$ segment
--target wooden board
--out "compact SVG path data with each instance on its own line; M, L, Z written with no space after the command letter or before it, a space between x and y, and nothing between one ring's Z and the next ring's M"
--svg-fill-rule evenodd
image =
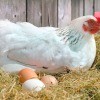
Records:
M15 22L18 21L27 21L37 26L47 26L64 27L69 24L69 23L71 19L74 19L80 16L93 14L95 10L96 11L100 11L100 0L0 0L0 19L8 19Z
M26 0L0 0L0 19L8 19L15 22L18 21L26 21Z
M93 15L94 8L93 1L94 0L85 0L84 5L85 5L84 8L84 15Z
M95 8L94 6L95 10L95 11L99 11L100 13L100 0L95 0Z
M71 19L71 0L58 0L58 27L64 27L70 23Z
M72 8L71 13L72 19L74 19L80 16L83 16L83 11L84 13L83 9L84 11L83 7L84 8L83 4L83 0L72 0L71 5L71 10Z
M42 4L41 6L42 2L42 0L27 0L27 10L26 8L27 12L27 16L25 17L27 17L27 21L37 26L41 26L42 23L40 22L42 22L41 17L42 19L41 8Z
M42 0L42 26L57 26L57 0Z

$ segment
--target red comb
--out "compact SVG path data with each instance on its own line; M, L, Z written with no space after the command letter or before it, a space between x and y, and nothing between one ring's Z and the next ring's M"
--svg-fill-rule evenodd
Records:
M95 11L94 16L98 21L100 24L100 12L96 12Z

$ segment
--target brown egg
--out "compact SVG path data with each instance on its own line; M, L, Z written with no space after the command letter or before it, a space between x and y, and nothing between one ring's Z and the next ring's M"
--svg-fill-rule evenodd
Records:
M34 78L38 78L37 74L31 69L29 68L24 68L26 69L22 69L18 74L19 76L19 80L22 84L23 83L27 80Z
M57 79L53 76L49 75L45 75L47 76L43 76L41 80L45 85L46 87L54 85L57 85L58 83Z

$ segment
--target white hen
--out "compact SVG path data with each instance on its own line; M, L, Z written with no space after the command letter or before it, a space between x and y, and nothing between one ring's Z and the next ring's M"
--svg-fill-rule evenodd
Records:
M7 69L8 70L16 71L17 68L20 70L21 68L21 66L19 66L20 68L16 67L15 65L18 64L35 69L37 70L35 71L43 71L53 73L62 72L66 71L66 68L72 70L78 70L82 69L86 70L90 68L95 58L96 52L96 47L95 43L94 36L93 34L98 32L99 30L99 26L96 20L93 16L83 16L72 21L69 26L59 29L61 28L45 27L37 27L31 24L26 22L20 23L13 23L7 20L1 21L0 22L0 65ZM11 68L11 64L16 64L12 67Z

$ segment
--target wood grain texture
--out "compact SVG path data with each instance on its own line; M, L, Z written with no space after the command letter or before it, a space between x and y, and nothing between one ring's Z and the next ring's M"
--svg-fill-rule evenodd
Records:
M99 11L100 13L100 0L95 0L94 4L95 3L94 7L95 5L94 9L95 7L95 11Z
M0 19L8 19L15 22L18 21L27 21L37 26L47 26L64 27L69 24L70 20L73 19L74 19L80 16L93 14L94 11L100 11L100 0L0 0Z
M41 8L42 4L42 0L27 0L27 21L37 26L41 26L42 22L41 24L42 20L41 19L42 17L41 11L42 9Z
M58 27L64 27L70 23L71 19L71 0L58 0Z
M0 0L0 19L8 19L15 22L18 21L26 21L26 0Z
M93 15L93 10L94 12L93 7L93 0L85 0L84 4L85 2L84 6L85 4L84 10L84 14L87 15Z
M57 0L42 0L42 26L57 26Z
M71 10L72 8L71 12L71 16L72 18L70 19L74 19L80 16L83 16L83 11L84 13L83 9L84 11L83 7L84 9L83 4L83 0L72 0L71 5Z

